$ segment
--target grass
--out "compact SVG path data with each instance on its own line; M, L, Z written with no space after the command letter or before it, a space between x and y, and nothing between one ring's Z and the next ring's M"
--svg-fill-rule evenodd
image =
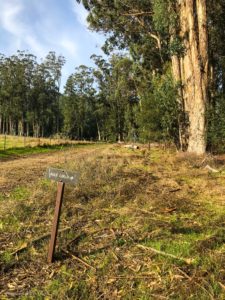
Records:
M131 151L115 146L96 147L91 153L76 158L72 158L58 166L80 172L80 183L76 186L66 186L60 227L69 229L59 234L57 245L55 262L49 266L46 262L48 239L34 240L50 232L54 207L56 187L54 183L41 178L35 183L24 184L10 190L6 198L2 195L0 203L0 210L4 208L5 213L0 218L0 296L24 300L29 299L202 299L225 299L225 273L224 269L225 257L225 235L224 226L225 222L224 189L224 180L222 172L215 177L202 168L197 166L196 158L183 157L170 151L165 152L155 149L143 156L141 151ZM27 243L28 247L16 254L11 255ZM151 252L151 248L161 251L163 253Z
M47 153L55 151L63 151L71 148L71 144L64 144L62 145L45 145L41 146L31 147L11 148L4 151L5 150L0 150L0 159L9 159L14 158L20 156L25 156L35 154ZM82 147L82 144L83 143L72 146L77 148ZM88 144L86 146L90 145L92 144Z
M79 141L73 141L62 139L56 139L38 138L28 137L12 136L8 136L0 135L0 159L7 159L23 155L27 155L43 153L54 151L62 150L66 149L70 147L80 147L83 145L91 145L91 143Z
M55 145L51 146L45 146L33 147L29 147L15 148L4 150L6 151L0 150L0 159L8 159L14 157L28 155L34 154L47 153L53 151L61 150L62 148L62 146L58 145ZM63 146L64 149L67 146Z
M0 148L1 150L5 150L14 148L18 148L35 147L43 145L50 145L63 144L68 143L68 141L61 139L40 138L28 137L24 136L0 135Z
M10 148L15 148L32 147L44 145L50 145L70 144L74 144L78 143L75 141L71 141L67 139L57 138L41 138L22 136L4 135L0 135L0 149L2 150L6 150Z

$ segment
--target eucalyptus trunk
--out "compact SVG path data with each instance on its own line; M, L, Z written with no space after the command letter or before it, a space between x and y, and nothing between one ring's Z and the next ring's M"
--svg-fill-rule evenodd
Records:
M184 104L184 109L188 116L189 123L187 131L188 137L188 146L187 151L198 154L204 154L206 150L206 133L207 129L206 116L206 110L208 102L208 87L209 83L208 74L208 44L207 21L206 0L180 0L179 3L180 27L180 37L182 38L185 50L183 56L174 56L172 59L173 70L175 80L181 82L181 97Z
M98 141L101 141L101 134L100 127L97 121L96 121L98 136Z

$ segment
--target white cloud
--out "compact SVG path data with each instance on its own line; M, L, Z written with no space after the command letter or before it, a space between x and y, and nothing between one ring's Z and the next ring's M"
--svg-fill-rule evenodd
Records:
M10 0L6 1L0 0L0 22L1 26L4 30L12 35L11 40L11 49L13 46L18 49L25 48L30 51L31 49L35 54L42 55L46 55L46 49L38 41L31 29L31 26L28 26L24 20L25 11L26 7L23 5L22 1L14 0Z
M14 35L18 37L19 36L24 33L24 27L20 20L19 19L20 14L23 12L24 8L21 2L15 1L17 0L5 1L1 0L0 3L0 12L1 10L0 17L0 21L1 25L5 30Z
M62 37L60 40L59 44L62 48L66 50L66 52L70 54L72 56L76 56L78 51L78 48L75 42L68 37Z
M87 17L88 13L83 6L79 4L74 0L0 0L0 52L6 55L10 55L16 52L16 50L27 50L35 55L39 58L44 58L49 51L54 51L58 54L64 55L67 61L63 71L63 84L66 80L66 76L73 72L76 65L85 64L92 64L89 58L92 53L100 53L100 47L104 42L104 36L88 29Z

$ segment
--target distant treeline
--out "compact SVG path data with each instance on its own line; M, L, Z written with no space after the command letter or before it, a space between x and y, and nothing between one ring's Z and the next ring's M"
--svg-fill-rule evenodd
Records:
M146 74L144 69L132 59L124 55L111 55L107 61L100 56L92 55L96 67L92 68L82 65L76 68L74 73L69 76L63 94L60 93L61 71L66 59L51 52L39 64L35 55L19 50L16 55L8 57L1 55L0 60L0 133L4 134L33 136L38 137L46 137L58 134L75 139L105 140L109 141L124 140L146 140L151 139L158 140L171 138L176 136L176 114L178 109L176 99L176 90L169 67L164 78L156 76L150 85L150 79Z
M37 58L33 55L23 51L18 51L17 54L9 57L2 55L0 57L0 133L4 133L18 135L37 136L48 136L56 133L59 129L60 124L59 101L59 92L61 76L61 69L65 61L64 57L60 56L57 57L54 52L50 52L41 63L37 63Z
M17 54L7 57L3 55L0 56L0 133L4 134L33 136L38 137L50 136L56 134L60 134L74 139L121 140L130 136L137 137L137 114L139 103L135 86L133 63L130 59L120 56L112 56L108 62L97 56L92 56L96 64L96 68L90 68L85 66L81 66L75 69L75 73L70 76L67 81L64 94L60 94L61 71L65 61L64 57L60 56L56 56L55 52L50 52L42 62L38 64L36 56L23 51L18 51Z

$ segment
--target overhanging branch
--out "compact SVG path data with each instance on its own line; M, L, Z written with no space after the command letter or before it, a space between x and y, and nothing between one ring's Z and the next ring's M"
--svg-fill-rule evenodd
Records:
M150 15L153 13L151 12L127 12L129 13L120 14L123 16L135 16L133 17L138 16Z

